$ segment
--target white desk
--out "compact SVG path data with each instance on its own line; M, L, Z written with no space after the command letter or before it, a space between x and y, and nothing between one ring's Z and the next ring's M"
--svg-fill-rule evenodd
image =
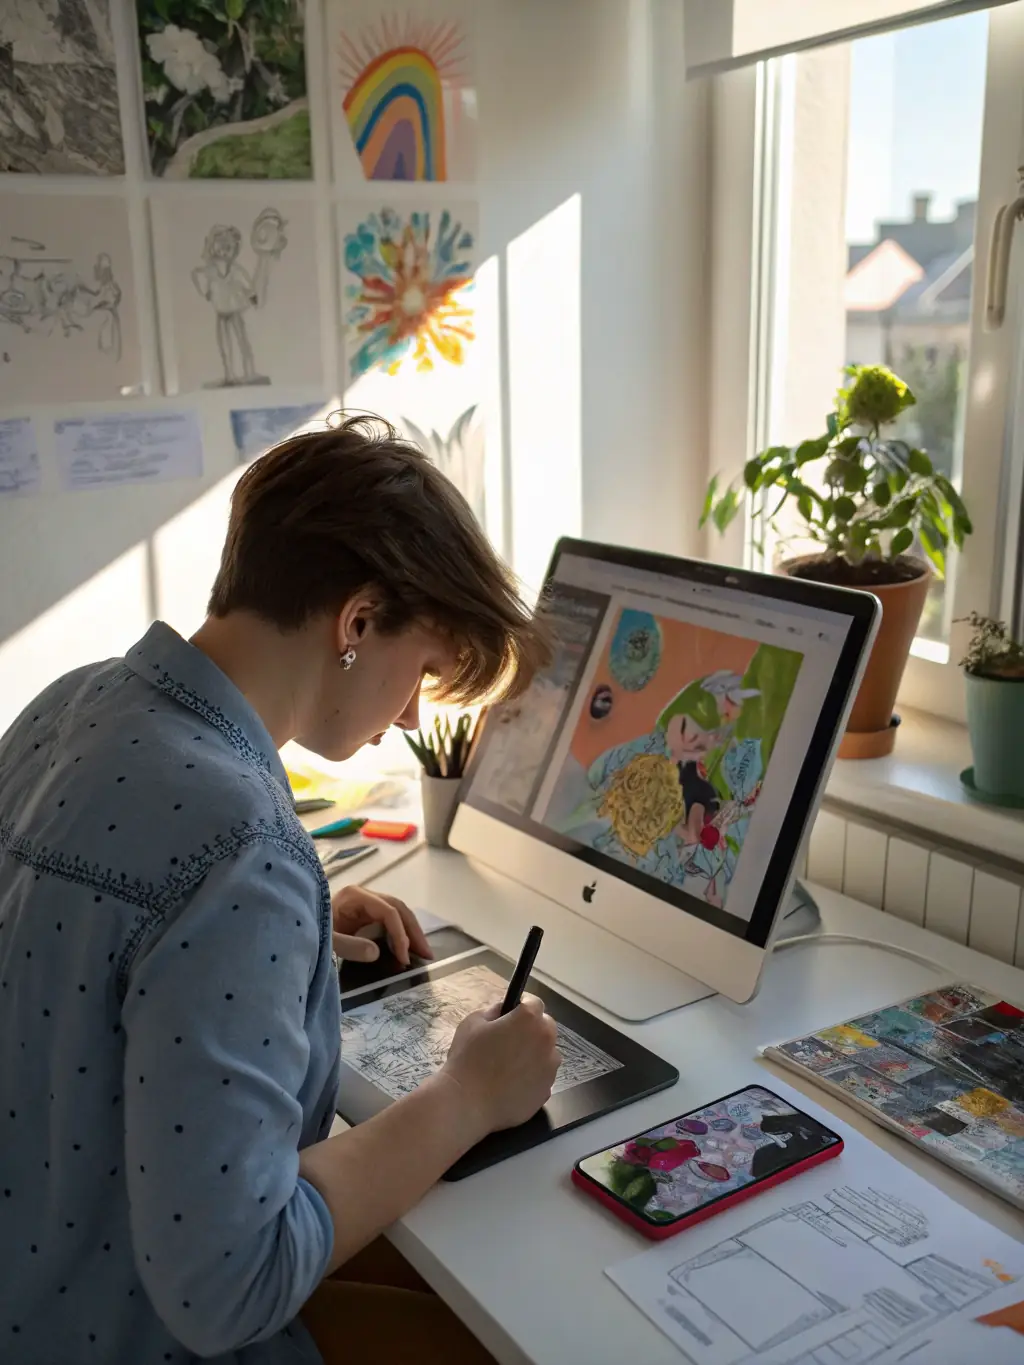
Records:
M755 1081L768 1081L773 1072L860 1131L964 1205L1024 1241L1024 1215L868 1121L832 1097L754 1059L757 1047L893 1002L946 979L960 978L1024 1002L1024 973L832 892L816 888L826 931L851 933L903 945L949 966L943 974L882 950L833 944L785 949L768 962L759 996L743 1008L717 996L642 1025L626 1025L606 1015L611 1023L679 1067L681 1079L672 1089L568 1133L460 1183L440 1185L389 1233L392 1241L504 1365L679 1365L681 1355L602 1274L605 1267L651 1245L571 1188L568 1173L577 1157ZM407 893L411 876L421 874L429 885L429 859L448 856L424 849L400 867L373 880L374 888ZM473 907L430 903L425 896L422 906L473 931Z

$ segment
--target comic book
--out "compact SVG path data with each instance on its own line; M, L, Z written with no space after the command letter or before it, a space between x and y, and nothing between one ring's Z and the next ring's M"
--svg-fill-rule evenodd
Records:
M1024 1208L1024 1010L974 986L953 984L762 1050L765 1057L802 1074L846 1100L880 1124L902 1136L1020 1208Z

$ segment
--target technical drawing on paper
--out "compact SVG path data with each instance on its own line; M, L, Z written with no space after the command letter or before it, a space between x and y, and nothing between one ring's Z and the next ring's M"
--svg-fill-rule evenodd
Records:
M456 1027L466 1015L501 1001L508 983L488 967L474 966L346 1012L341 1018L342 1060L377 1088L396 1100L408 1094L444 1064ZM623 1064L559 1023L557 1044L564 1058L552 1091L556 1094L591 1081L620 1068Z
M784 1365L865 1365L1016 1279L994 1261L980 1259L975 1267L960 1263L956 1237L936 1245L929 1217L912 1204L879 1189L840 1186L810 1200L786 1207L656 1275L661 1288L656 1300L646 1294L643 1305L660 1327L698 1365L751 1365L754 1361ZM640 1281L628 1272L646 1258L641 1256L609 1273L632 1298Z
M205 383L204 388L216 388L270 384L271 378L258 373L245 319L246 312L251 308L262 309L266 302L271 263L279 259L289 242L284 230L286 221L277 209L267 207L257 215L250 232L250 245L257 258L252 275L238 262L242 244L242 234L235 225L216 224L206 233L201 262L191 273L192 284L214 310L217 345L224 371L223 378Z

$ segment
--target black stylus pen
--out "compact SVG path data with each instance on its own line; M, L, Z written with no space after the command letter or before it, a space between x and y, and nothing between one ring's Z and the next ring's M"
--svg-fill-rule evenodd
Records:
M501 1017L508 1014L520 1004L523 993L536 959L544 932L541 927L533 926L528 933L524 946L510 980L500 1012Z

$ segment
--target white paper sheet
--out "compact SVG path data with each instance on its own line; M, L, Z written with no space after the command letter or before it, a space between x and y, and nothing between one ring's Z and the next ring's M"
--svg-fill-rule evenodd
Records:
M424 934L429 934L437 930L453 927L451 922L421 908L417 908L414 912Z
M201 476L203 468L202 440L197 413L189 411L110 414L95 417L57 421L54 425L57 457L62 487L69 491L129 483L150 483Z
M605 1271L609 1277L694 1365L893 1365L964 1365L1024 1362L1024 1247L965 1210L861 1136L780 1083L770 1087L841 1134L847 1149L838 1157ZM1018 1327L978 1321L1008 1308Z
M341 1019L342 1059L378 1089L396 1099L408 1094L444 1064L457 1026L468 1014L502 1001L508 982L485 966L473 966L346 1012ZM556 1094L619 1069L623 1064L563 1025L559 1025L557 1045L563 1057L552 1092Z
M0 496L24 496L39 492L41 486L41 473L37 447L31 418L0 419Z

